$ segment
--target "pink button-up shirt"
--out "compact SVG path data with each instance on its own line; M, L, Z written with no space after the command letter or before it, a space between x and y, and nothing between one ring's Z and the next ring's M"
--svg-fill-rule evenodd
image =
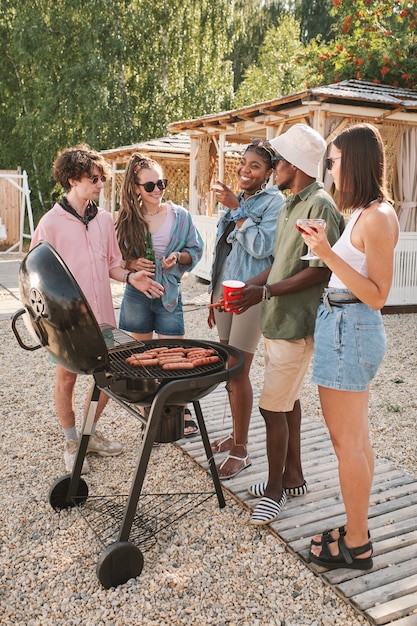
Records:
M53 208L41 218L31 241L31 249L42 240L50 243L66 263L85 296L99 324L107 323L112 326L116 326L111 290L111 286L109 273L113 269L121 266L122 257L118 244L112 217L106 210L99 209L96 217L88 223L88 230L82 222L62 208L59 204L55 204Z

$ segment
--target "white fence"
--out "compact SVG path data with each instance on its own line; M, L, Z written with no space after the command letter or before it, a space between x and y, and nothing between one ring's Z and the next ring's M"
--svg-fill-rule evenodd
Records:
M393 281L390 293L387 302L387 306L400 305L417 305L417 232L401 232L398 243L395 250L394 269Z
M417 232L401 232L397 246L395 250L394 269L394 274L392 286L386 305L388 306L417 305ZM210 280L210 276L213 250L216 233L217 217L212 217L197 215L193 215L193 220L203 239L204 243L204 250L203 257L193 271L194 274L203 279Z

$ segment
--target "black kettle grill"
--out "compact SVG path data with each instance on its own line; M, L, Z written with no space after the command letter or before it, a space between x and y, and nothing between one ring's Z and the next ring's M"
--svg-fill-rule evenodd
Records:
M92 374L94 382L85 416L77 454L72 472L57 479L50 488L49 500L53 509L60 510L76 506L88 522L89 517L83 513L88 507L88 486L80 475L93 425L99 395L101 390L139 420L144 431L143 441L126 503L97 504L96 499L92 508L101 515L118 517L121 525L115 541L114 528L106 541L111 542L100 555L96 571L101 584L107 588L122 584L130 578L140 575L143 567L143 551L157 532L191 510L189 494L160 494L152 496L140 494L154 442L169 443L183 437L183 405L192 402L194 407L215 490L219 505L223 509L225 503L199 400L216 388L220 383L229 381L244 369L244 354L235 348L215 342L173 339L155 340L140 342L133 340L130 335L110 326L99 326L89 305L79 286L63 260L48 242L40 242L23 260L19 273L19 284L23 306L12 317L12 329L20 346L26 350L35 350L44 346L57 363L76 374ZM130 356L156 347L179 348L208 348L219 358L216 362L198 366L189 370L166 370L159 366L134 367L125 360ZM207 498L207 494L200 494L191 502L202 504ZM22 338L21 320L25 321L26 335ZM101 532L97 532L98 539L106 546ZM128 540L131 534L135 536L138 545ZM31 343L26 340L27 330L31 336ZM155 506L155 498L161 501L160 507Z

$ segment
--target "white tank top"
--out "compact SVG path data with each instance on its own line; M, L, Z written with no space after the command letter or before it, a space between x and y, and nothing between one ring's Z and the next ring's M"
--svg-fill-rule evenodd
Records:
M368 277L365 253L355 248L351 242L351 233L355 224L362 212L364 208L358 208L353 213L346 227L338 241L332 246L332 250L355 270L362 275ZM332 273L330 279L328 288L347 289L346 285L338 278L336 274Z

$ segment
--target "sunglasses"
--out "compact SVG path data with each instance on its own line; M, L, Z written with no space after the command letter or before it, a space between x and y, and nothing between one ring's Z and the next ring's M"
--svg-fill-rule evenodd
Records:
M106 181L106 177L104 176L95 176L91 177L88 177L88 179L93 183L91 184L95 185L100 181L103 183L107 182Z
M331 158L326 158L325 161L325 166L330 172L336 160L341 158L341 156L337 157Z
M162 191L166 188L168 184L168 180L166 179L159 179L159 180L155 182L157 183L149 181L145 183L138 183L138 185L143 186L146 192L150 193L154 191L155 187L158 187L159 190Z
M277 155L275 149L272 145L269 140L265 140L265 141L260 138L252 138L250 143L248 147L258 147L263 149L267 152L271 159L273 167L277 160L285 160L281 158L277 158Z

